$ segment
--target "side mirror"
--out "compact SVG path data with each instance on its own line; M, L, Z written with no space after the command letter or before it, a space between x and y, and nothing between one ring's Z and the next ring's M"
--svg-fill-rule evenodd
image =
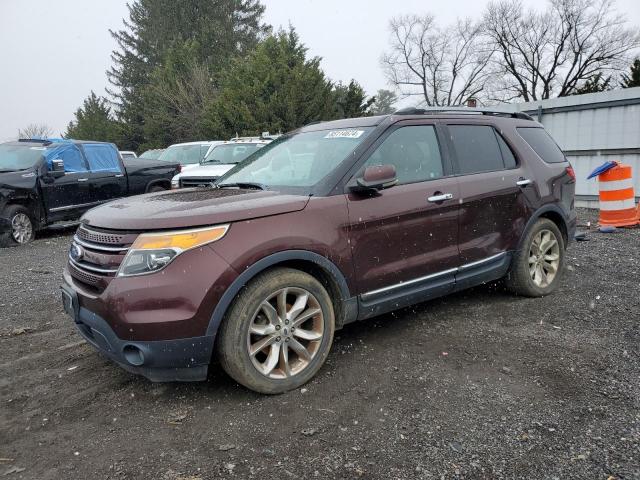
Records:
M356 180L356 185L351 185L350 190L357 192L369 192L382 190L396 185L397 181L396 170L394 165L382 165L380 166L370 166L365 168L363 175Z
M52 176L57 178L65 175L65 168L64 161L61 159L53 159L51 165L51 170L50 172Z

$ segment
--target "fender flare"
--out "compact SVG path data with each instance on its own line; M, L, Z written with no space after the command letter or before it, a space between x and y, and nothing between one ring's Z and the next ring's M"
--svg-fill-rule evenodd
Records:
M272 266L283 262L295 260L301 260L313 262L325 270L334 278L344 300L350 299L351 295L345 277L337 266L325 257L319 254L305 250L289 250L275 253L265 257L252 265L241 273L226 290L214 310L207 328L206 335L211 336L215 335L228 309L240 291L245 285L262 272Z
M161 178L163 179L157 179L153 180L148 183L147 184L145 188L145 193L149 193L151 188L155 186L159 186L159 184L168 184L169 190L171 187L171 179L167 179Z
M566 215L561 208L555 205L551 204L552 205L546 205L540 208L534 212L527 222L524 229L520 239L519 239L517 247L517 251L521 250L523 241L527 233L532 226L534 222L538 220L542 215L548 212L552 212L558 214L562 220L563 224L562 228L560 233L566 233L569 238L570 233ZM568 238L568 242L572 239ZM562 230L564 228L564 232Z

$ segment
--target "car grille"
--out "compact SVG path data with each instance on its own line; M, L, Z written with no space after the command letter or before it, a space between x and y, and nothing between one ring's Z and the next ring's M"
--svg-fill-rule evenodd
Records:
M219 177L181 177L179 180L179 184L180 188L205 187L209 186L213 182Z
M74 279L95 292L102 292L116 275L119 267L131 245L138 236L138 232L115 232L82 225L78 229L74 237L69 254L68 265L70 274Z

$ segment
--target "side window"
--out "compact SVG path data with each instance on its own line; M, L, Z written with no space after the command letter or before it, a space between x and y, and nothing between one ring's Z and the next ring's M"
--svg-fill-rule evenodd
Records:
M47 158L48 169L51 169L52 161L55 159L61 159L64 161L65 173L76 173L87 172L87 167L83 157L77 146L73 145L66 145L53 151Z
M106 144L84 144L83 146L89 165L89 169L93 172L106 172L121 173L121 168L118 156L118 153L112 145Z
M448 125L452 141L458 162L461 174L469 174L501 170L505 169L503 161L502 155L493 127L482 125Z
M517 130L520 135L536 153L540 157L547 163L564 163L566 159L562 151L547 132L543 128L535 127L518 127Z
M403 184L426 181L443 177L443 165L436 133L434 127L430 125L400 127L391 133L377 148L365 163L364 167L390 164L395 166L399 185Z
M511 149L501 135L501 134L496 131L494 131L499 144L500 149L502 153L505 169L511 169L516 168L517 162L515 157Z

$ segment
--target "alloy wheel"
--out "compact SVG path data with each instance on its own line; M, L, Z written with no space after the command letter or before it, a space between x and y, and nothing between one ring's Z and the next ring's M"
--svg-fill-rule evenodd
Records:
M544 288L550 285L554 280L558 272L560 261L560 245L556 236L552 231L545 229L537 233L534 237L531 244L528 261L529 267L529 273L534 284L540 288Z
M26 214L22 213L17 213L12 220L12 236L15 241L19 244L23 244L29 242L33 235L33 228L32 223L30 219Z
M272 379L284 379L298 374L307 368L318 352L325 333L323 312L316 297L305 289L294 287L278 289L262 301L254 315L247 334L247 347L250 358L255 368L263 375Z

